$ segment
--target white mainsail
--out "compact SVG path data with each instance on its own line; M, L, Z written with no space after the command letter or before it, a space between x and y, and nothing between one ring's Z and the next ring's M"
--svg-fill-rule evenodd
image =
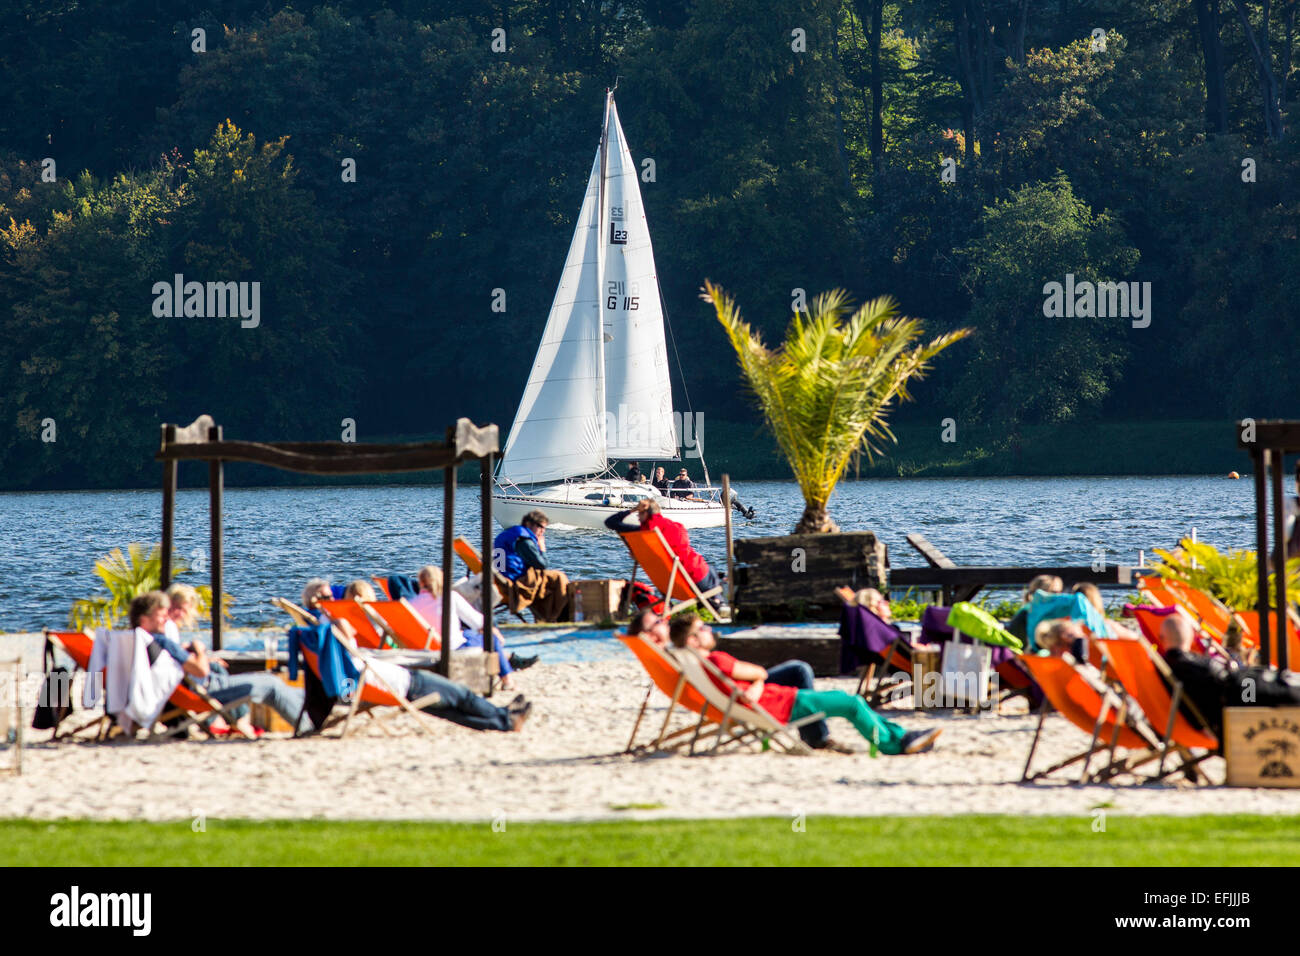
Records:
M499 472L500 479L524 483L542 482L601 472L607 465L601 386L600 319L598 248L600 228L599 202L601 171L598 150L561 278L520 405L506 443Z
M605 345L605 410L607 414L607 455L613 459L675 459L676 441L672 418L673 409L661 305L651 241L639 187L638 176L612 98L609 107L605 222L602 240L605 249L601 308Z
M638 178L611 95L607 99L605 132L597 152L570 248L534 364L502 456L499 479L521 483L539 483L603 472L610 458L674 459L677 455L662 313L652 248L638 184Z

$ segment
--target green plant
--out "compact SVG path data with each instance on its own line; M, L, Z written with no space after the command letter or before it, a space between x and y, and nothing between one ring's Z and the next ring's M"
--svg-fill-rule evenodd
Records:
M118 627L126 622L130 603L136 596L161 587L161 547L154 544L146 554L143 544L130 543L126 554L118 547L95 563L94 571L107 589L107 594L98 594L74 601L69 616L70 626L79 629L98 627ZM199 615L210 620L212 593L209 586L195 586L199 596ZM172 580L191 569L183 559L174 558L172 570ZM223 618L228 616L232 598L229 594L223 596Z
M851 314L848 293L838 289L815 297L808 312L796 311L781 348L769 350L741 316L734 300L706 279L702 298L712 303L738 357L742 372L799 484L806 506L794 533L822 533L839 531L827 512L830 496L854 454L865 450L870 458L878 451L870 442L896 441L885 420L891 401L908 399L907 382L924 374L932 357L972 331L960 328L922 345L914 345L923 332L919 320L899 316L894 300L886 296L868 302Z
M1257 598L1257 575L1256 552L1252 550L1230 550L1223 553L1207 542L1182 539L1176 550L1155 549L1153 553L1161 560L1152 569L1162 577L1181 581L1216 598L1231 609L1238 610L1254 608ZM1287 586L1290 593L1300 593L1300 558L1291 558L1286 564ZM1275 595L1275 575L1269 575L1269 595Z

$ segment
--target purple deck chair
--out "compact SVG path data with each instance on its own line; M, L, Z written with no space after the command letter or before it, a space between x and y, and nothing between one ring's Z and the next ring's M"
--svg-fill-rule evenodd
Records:
M882 619L866 608L847 604L842 609L839 633L841 641L841 673L846 674L861 670L862 676L856 692L860 695L873 684L876 669L891 663L906 671L910 666L910 643L902 630ZM869 702L875 705L883 688L883 681L875 681Z

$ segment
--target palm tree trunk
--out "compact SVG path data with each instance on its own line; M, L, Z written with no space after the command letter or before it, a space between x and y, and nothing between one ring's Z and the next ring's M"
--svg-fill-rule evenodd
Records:
M827 510L824 505L807 504L800 520L794 530L794 534L808 534L839 533L840 529L830 518Z

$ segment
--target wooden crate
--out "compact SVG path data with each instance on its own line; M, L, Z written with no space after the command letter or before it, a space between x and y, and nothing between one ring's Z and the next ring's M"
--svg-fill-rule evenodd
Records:
M570 608L574 622L611 620L619 617L620 606L626 581L622 579L571 580L569 587Z
M945 706L943 689L942 660L942 645L917 645L912 649L914 707L918 709L927 709L926 699L930 698L928 709L937 709Z
M1259 707L1227 707L1223 711L1224 733L1224 752L1227 764L1226 785L1239 787L1300 788L1300 707L1271 708Z

